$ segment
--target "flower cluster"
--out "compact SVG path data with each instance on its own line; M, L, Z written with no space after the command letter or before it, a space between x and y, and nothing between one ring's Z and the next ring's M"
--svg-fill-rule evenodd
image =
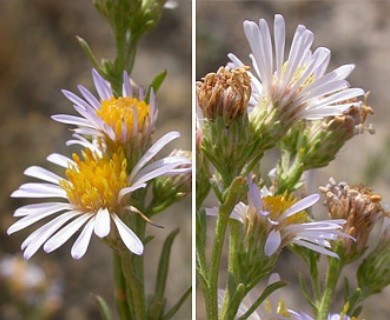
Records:
M51 218L26 238L21 247L24 252L24 258L29 259L41 246L47 252L52 252L62 245L81 229L78 237L74 243L71 252L73 258L78 259L85 254L93 233L116 250L122 250L123 245L134 254L141 255L144 249L143 240L128 227L127 222L130 215L137 214L143 216L142 209L133 205L132 194L147 187L149 182L161 176L183 175L191 172L191 159L179 153L154 161L155 156L170 142L181 135L177 132L170 132L151 145L151 137L157 116L153 91L147 104L143 89L139 88L137 97L133 97L133 91L128 74L124 72L122 96L116 98L109 84L93 69L92 76L99 100L83 86L79 86L81 98L69 91L63 91L65 96L71 101L79 116L62 114L53 116L53 120L76 126L74 139L68 141L67 146L76 144L82 147L81 156L74 152L71 158L55 153L48 156L48 161L62 168L63 172L62 177L42 167L33 166L26 169L24 174L42 181L22 184L11 196L17 198L55 199L48 201L26 205L16 210L14 215L20 219L7 230L9 234L23 229L43 219ZM187 178L182 184L189 183Z

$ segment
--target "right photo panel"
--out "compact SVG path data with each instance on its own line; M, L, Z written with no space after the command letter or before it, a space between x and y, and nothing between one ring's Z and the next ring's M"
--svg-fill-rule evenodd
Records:
M390 133L388 123L390 119L388 88L390 81L390 36L390 1L199 1L196 5L196 284L196 318L208 320L249 319L338 320L389 319L390 277Z

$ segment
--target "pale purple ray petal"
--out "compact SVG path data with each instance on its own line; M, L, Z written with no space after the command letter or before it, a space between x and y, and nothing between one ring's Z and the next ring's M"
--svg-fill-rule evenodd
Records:
M180 133L176 132L177 131L173 131L166 134L153 144L140 159L134 167L132 172L129 178L130 181L133 181L134 178L137 174L140 169L148 162L163 148L171 141L180 137Z
M122 92L123 96L130 97L130 99L133 95L132 88L131 86L129 77L126 71L124 71L123 74L123 79Z
M84 98L94 109L98 109L100 107L100 103L99 102L93 94L87 89L83 86L82 85L78 85L78 88L80 92Z
M294 214L304 210L309 207L313 205L319 200L320 196L319 194L312 194L302 199L295 203L291 206L280 216L279 221L281 221Z
M51 116L52 119L58 122L73 125L80 126L93 127L93 126L90 121L89 121L84 118L83 118L76 116L64 114L59 114Z
M300 246L302 246L317 252L321 254L324 254L335 258L339 258L337 254L320 246L319 246L303 240L297 240L293 239L292 241L291 239L291 243L294 243Z
M279 14L276 14L274 20L274 36L275 54L277 77L280 78L284 61L285 38L285 22L283 16Z
M62 92L65 96L65 97L76 105L84 109L87 109L91 106L82 99L73 93L67 90L62 90Z
M264 251L266 256L270 256L274 254L279 248L281 243L281 235L279 231L274 229L269 233L269 234L266 240Z
M95 87L98 93L101 100L109 100L113 95L110 88L108 84L99 74L94 68L92 71L92 76Z

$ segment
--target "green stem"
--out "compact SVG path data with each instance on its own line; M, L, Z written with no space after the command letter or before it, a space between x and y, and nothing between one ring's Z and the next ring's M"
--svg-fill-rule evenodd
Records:
M143 277L140 276L139 267L140 261L136 261L141 257L133 257L131 253L126 253L122 258L122 269L124 273L126 281L128 291L127 300L128 304L132 311L133 315L132 319L137 320L146 320L146 313L145 306Z
M208 319L218 319L218 303L217 299L218 293L218 279L220 260L221 258L226 229L229 218L230 213L221 206L218 215L215 230L215 235L212 248L212 256L210 269L209 276L210 308L208 311Z
M231 300L232 296L236 293L237 287L240 282L239 269L238 255L239 245L240 229L239 222L235 221L230 221L229 225L230 227L229 247L228 264L228 284L226 292L220 314L222 319L227 319L227 315L228 310L235 315L237 311L236 308L232 308Z
M326 320L327 316L329 312L330 305L332 301L332 297L334 297L334 293L337 283L340 274L342 269L342 263L339 259L333 258L329 258L328 268L326 276L325 285L324 291L321 299L319 302L317 316L316 320Z
M120 257L114 252L113 258L114 280L115 289L114 290L114 297L117 311L120 319L130 319L130 313L129 308L127 304L126 298L127 296L125 279L122 270L121 265L121 261Z
M241 177L236 177L226 191L225 200L221 205L219 209L215 230L215 236L213 241L210 267L208 275L208 293L206 296L206 307L207 319L211 320L218 319L218 282L219 268L228 221L231 213L239 198L240 193L239 190L245 180Z

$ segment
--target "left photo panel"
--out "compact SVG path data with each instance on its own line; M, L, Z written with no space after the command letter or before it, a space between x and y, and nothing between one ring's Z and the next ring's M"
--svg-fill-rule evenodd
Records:
M192 6L191 1L153 0L96 0L83 3L75 2L39 0L32 3L18 0L10 2L0 1L0 31L2 42L0 50L0 105L2 117L0 129L3 133L0 171L2 215L0 222L0 318L4 320L97 319L111 320L192 319L192 202L192 138L192 74Z

